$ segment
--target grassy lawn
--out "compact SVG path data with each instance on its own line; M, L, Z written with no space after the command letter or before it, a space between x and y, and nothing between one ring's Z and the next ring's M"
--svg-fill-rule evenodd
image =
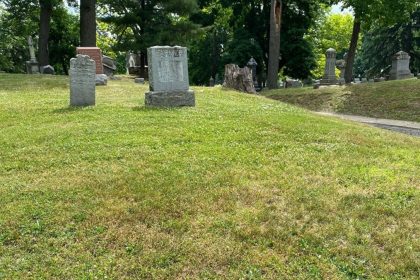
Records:
M213 88L195 88L198 107L177 109L147 109L143 107L146 87L128 80L110 81L108 87L97 87L97 107L69 109L68 78L0 74L0 279L158 279L419 279L420 163L420 139L375 128L316 115L302 109L266 98ZM365 85L374 88L393 84ZM420 81L410 82L412 91Z
M360 84L343 87L333 87L317 89L307 88L283 89L263 92L263 96L300 106L315 111L327 111L371 117L392 119L414 121L420 122L420 80L416 79L407 80L390 81L379 83Z

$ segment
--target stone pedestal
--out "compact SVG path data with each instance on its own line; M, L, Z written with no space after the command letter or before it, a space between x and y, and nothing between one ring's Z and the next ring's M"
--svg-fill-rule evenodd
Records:
M390 80L396 80L412 78L414 77L409 68L410 62L410 57L408 53L401 51L400 51L393 56L392 63L392 67L390 73Z
M27 74L38 74L40 73L39 64L36 60L34 61L30 60L32 61L26 61Z
M327 50L326 55L326 62L324 75L321 81L320 82L321 85L333 85L337 84L337 79L335 74L336 60L336 51L332 48L331 48Z
M195 106L195 94L191 89L186 91L178 92L147 92L145 95L145 102L146 106L169 107L193 106Z
M145 106L166 107L195 106L195 96L193 91L189 90L188 64L187 57L187 49L184 47L155 46L148 49L149 88L151 90L145 94Z
M70 106L88 106L95 105L95 88L96 68L95 61L91 59L86 55L79 55L75 58L70 59L70 68L69 72L70 78Z

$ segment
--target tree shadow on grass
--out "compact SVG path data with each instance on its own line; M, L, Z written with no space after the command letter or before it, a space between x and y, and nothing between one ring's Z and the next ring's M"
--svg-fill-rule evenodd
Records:
M132 108L133 111L142 112L156 112L163 111L167 112L174 111L179 111L189 107L152 107L140 106L136 106Z
M283 102L302 107L314 111L321 111L329 107L333 97L334 93L327 93L316 93L315 94L309 93L302 94L298 93L284 94L277 95L275 94L265 96L268 98Z
M93 106L70 106L66 107L53 110L52 112L56 114L64 114L81 111L85 111L87 109L91 109L95 107Z

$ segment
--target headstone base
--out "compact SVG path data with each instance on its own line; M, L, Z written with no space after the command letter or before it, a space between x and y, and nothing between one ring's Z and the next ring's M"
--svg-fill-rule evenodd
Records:
M145 79L143 78L135 78L134 82L135 80L135 83L144 84L145 83Z
M320 85L328 86L329 85L337 85L338 83L338 81L336 79L334 80L331 79L331 80L322 79L320 82Z
M145 95L145 105L148 107L177 107L188 106L195 107L195 95L193 90L189 90L182 92L147 92Z
M30 74L39 74L40 72L39 65L37 61L26 61L27 73Z
M411 73L390 73L390 78L388 79L392 80L396 80L409 79L414 78L414 75Z

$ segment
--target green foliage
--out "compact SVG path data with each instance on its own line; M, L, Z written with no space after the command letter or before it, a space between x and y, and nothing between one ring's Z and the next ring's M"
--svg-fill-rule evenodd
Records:
M103 0L98 3L100 7L99 19L107 23L112 24L112 33L116 35L118 39L114 47L114 51L140 51L145 52L148 47L155 45L185 45L195 33L197 26L190 21L188 17L197 7L195 0L179 0L161 1L155 0L142 2L127 0L119 1Z
M29 53L27 40L28 36L32 36L34 40L34 46L37 47L37 40L39 32L39 8L38 1L33 0L17 1L13 0L5 3L4 11L0 15L0 36L2 39L0 42L0 69L8 72L21 73L26 72L25 62L29 59ZM69 59L75 55L75 46L78 46L78 27L78 20L76 16L70 14L60 1L54 1L54 8L52 14L49 46L50 60L50 64L53 65L57 73L66 74L69 66Z
M54 66L57 74L68 74L68 70L70 66L70 59L76 55L76 48L79 44L79 21L77 16L69 13L67 9L61 6L54 8L52 16L49 43L49 48L50 64Z
M387 74L390 69L392 57L398 51L402 50L410 54L411 58L410 68L415 73L420 73L420 9L419 9L411 15L411 20L405 23L400 23L390 27L381 27L373 28L365 34L362 47L359 53L358 59L356 61L356 74L369 77L376 77Z
M322 17L310 31L306 38L309 40L314 47L314 53L317 63L317 67L312 71L312 75L316 78L320 78L324 75L325 61L325 53L328 48L334 48L337 52L337 58L341 59L348 48L351 36L353 24L353 16L350 14L329 14L325 17Z

